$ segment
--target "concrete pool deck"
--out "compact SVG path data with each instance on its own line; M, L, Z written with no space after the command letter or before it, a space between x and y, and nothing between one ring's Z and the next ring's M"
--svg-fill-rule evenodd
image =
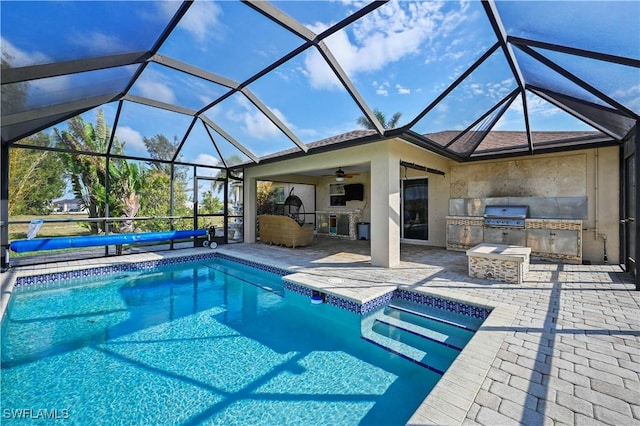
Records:
M352 299L365 301L396 286L495 308L481 328L410 420L408 424L484 424L489 425L530 424L602 424L621 425L640 424L640 292L635 291L630 277L616 265L571 265L532 261L529 273L521 285L468 277L465 253L405 244L401 247L401 265L390 269L370 266L369 241L336 241L317 238L311 246L292 249L262 244L234 244L219 246L217 252L286 269L317 286L326 285L325 290ZM133 263L159 258L184 256L209 250L200 248L41 265L16 267L0 276L2 283L3 311L11 291L11 281L18 277L82 268L93 268L114 263Z

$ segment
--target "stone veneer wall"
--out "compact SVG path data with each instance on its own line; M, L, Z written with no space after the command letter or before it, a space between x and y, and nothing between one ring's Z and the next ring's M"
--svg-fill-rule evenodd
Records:
M529 268L529 260L521 261L473 256L469 256L468 261L469 275L473 277L485 279L493 279L510 283L514 283L521 284L524 280Z
M543 154L516 158L488 160L469 163L455 163L450 166L450 199L477 199L507 197L570 198L583 198L587 200L586 217L582 217L582 260L597 263L620 263L619 216L620 196L619 179L620 159L619 147L607 147L567 152ZM449 214L456 217L460 214Z

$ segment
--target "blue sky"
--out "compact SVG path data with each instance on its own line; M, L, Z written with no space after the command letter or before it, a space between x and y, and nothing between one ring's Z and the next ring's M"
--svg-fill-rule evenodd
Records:
M497 40L480 2L419 2L401 1L388 3L328 38L325 42L368 105L389 115L402 112L401 125L411 120L429 104ZM11 56L15 66L20 66L149 49L180 4L174 1L156 2L6 2L2 2L2 51ZM240 83L302 44L303 40L239 2L196 1L158 52ZM316 49L310 49L247 86L302 142L308 143L358 128L356 121L362 114ZM638 28L638 2L601 3L589 2L576 9L574 2L497 2L508 33L638 59L640 35L620 33L625 28ZM414 128L419 134L464 128L518 86L500 50ZM204 114L259 157L295 146L247 98L237 93ZM228 90L224 87L151 63L129 93L199 111ZM121 90L137 68L131 66L76 75L57 77L30 83L31 105L41 105ZM145 157L143 138L160 134L181 139L191 122L190 117L126 102L116 132L130 154ZM584 60L545 52L593 84L603 85L609 94L636 112L640 110L640 76L636 68L615 66L605 74L596 72ZM326 1L277 1L273 4L317 34L367 4L359 1ZM532 94L527 99L534 130L593 130L586 125ZM201 123L196 126L181 152L183 160L219 164L218 155ZM523 130L522 104L518 99L497 125L498 130ZM225 158L238 151L214 133ZM108 119L114 120L117 103L102 106ZM572 93L582 91L568 85L557 88ZM95 121L95 110L84 115L87 121ZM525 78L541 78L533 69ZM624 45L609 42L623 39ZM523 21L521 10L528 11ZM549 13L552 4L556 13Z

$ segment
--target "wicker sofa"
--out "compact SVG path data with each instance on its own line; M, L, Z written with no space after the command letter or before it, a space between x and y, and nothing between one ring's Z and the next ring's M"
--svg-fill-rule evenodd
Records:
M264 243L282 245L295 248L295 247L304 246L311 244L314 236L313 227L309 226L301 226L293 219L287 216L279 215L259 215L259 231L260 241Z

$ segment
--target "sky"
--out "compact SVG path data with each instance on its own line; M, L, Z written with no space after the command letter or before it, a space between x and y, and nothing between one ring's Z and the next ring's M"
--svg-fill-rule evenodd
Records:
M327 46L370 109L379 109L388 117L400 111L400 125L408 124L498 40L479 1L392 1L381 7L324 40ZM150 49L181 3L174 1L55 2L2 1L1 49L15 67ZM197 0L157 53L240 83L303 44L304 40L237 1L216 2ZM317 49L310 48L245 87L304 143L309 143L359 128L356 121L363 114ZM623 28L638 28L639 2L586 2L576 9L575 2L520 2L496 2L508 34L637 59L640 51L640 35L628 34ZM423 134L465 128L516 88L517 82L500 48L493 55L411 129ZM237 92L203 114L258 157L296 146L245 96ZM225 87L151 62L128 93L198 111L230 90ZM128 83L138 67L130 66L39 80L29 84L29 106L47 106L68 100L119 92ZM191 117L131 102L125 102L117 127L117 138L125 142L126 154L147 157L143 139L160 134L180 141L192 122ZM606 64L554 52L542 52L637 113L640 109L640 75L637 68ZM317 35L368 3L360 1L276 1L272 4ZM234 155L249 159L218 133L198 121L184 143L180 157L185 161L219 165L221 155L227 159ZM590 130L594 129L531 93L526 100L531 117L532 130ZM532 66L521 71L526 79L537 82L549 79L557 90L592 100L593 96L549 71L519 50L515 57ZM497 125L496 130L524 130L523 103L518 97ZM117 102L101 106L110 124L116 117ZM86 121L95 122L95 110L84 114ZM216 141L218 150L213 147L209 133Z

